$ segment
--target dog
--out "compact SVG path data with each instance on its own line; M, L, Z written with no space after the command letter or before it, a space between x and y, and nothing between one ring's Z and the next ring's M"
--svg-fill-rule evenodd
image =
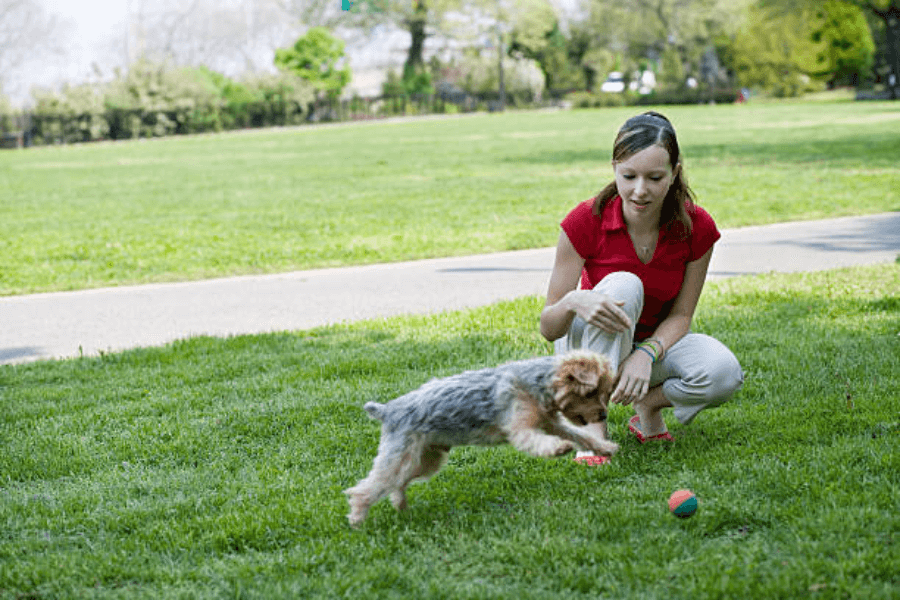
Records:
M556 457L572 452L576 446L608 457L618 451L618 445L580 426L605 421L616 372L606 358L594 353L577 351L560 356L547 356L512 362L497 367L468 371L442 379L433 379L415 390L384 404L369 401L363 407L370 417L382 422L381 440L372 471L355 486L345 490L350 506L349 523L356 528L365 519L372 505L388 494L397 511L407 508L405 489L413 480L425 480L437 473L444 464L451 447L461 445L496 445L508 442L518 450L536 457Z

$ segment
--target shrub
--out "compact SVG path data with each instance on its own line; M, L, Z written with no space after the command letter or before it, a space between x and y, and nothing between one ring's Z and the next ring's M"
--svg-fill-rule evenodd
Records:
M124 75L118 74L112 82L101 86L86 85L66 88L59 92L41 91L35 93L36 106L33 117L34 142L38 144L82 142L107 138L120 139L218 131L235 128L298 124L302 123L315 96L312 85L295 74L285 72L258 76L239 82L203 67L171 67L140 60Z
M35 91L33 95L36 102L32 118L34 142L39 144L44 143L68 143L89 141L103 139L109 135L110 127L104 110L102 93L95 86L88 84L65 87L58 93L42 90Z
M565 100L571 103L574 108L596 108L617 107L626 106L634 103L635 96L630 93L612 93L600 92L594 93L586 91L578 91L569 93L565 96Z

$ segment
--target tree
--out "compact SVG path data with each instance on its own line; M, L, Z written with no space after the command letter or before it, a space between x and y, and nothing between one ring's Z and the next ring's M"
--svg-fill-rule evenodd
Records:
M893 99L900 99L900 0L832 0L835 2L860 8L866 13L881 23L884 29L884 53L886 61L886 71L882 77L887 89ZM786 11L795 10L798 3L807 7L814 7L820 4L822 0L767 0L766 4L777 6Z
M492 40L496 50L497 79L501 111L505 105L506 81L504 66L507 58L520 56L536 60L540 63L545 74L550 72L544 65L550 46L563 47L566 43L554 43L560 40L551 40L553 29L557 27L557 13L548 0L467 0L463 10L468 21L454 32L458 39L464 30L463 36L475 41L476 47L482 39ZM553 69L552 73L559 73L560 69ZM550 80L545 75L545 82Z
M405 82L421 81L423 85L413 92L429 91L430 87L430 76L424 62L424 48L426 39L442 28L445 13L459 7L463 0L344 0L340 3L335 0L284 0L286 6L303 24L324 27L332 30L371 31L381 25L398 27L410 33L411 41L403 69Z
M734 36L731 64L741 86L761 88L781 97L799 95L809 87L811 76L816 73L817 59L822 45L813 41L812 36L815 24L815 13L809 6L783 12L777 7L760 3L750 9L745 25Z
M683 85L687 76L698 76L701 58L719 36L725 35L732 36L743 22L750 0L591 0L591 12L588 25L597 38L620 56L619 60L626 74L644 63L656 63L667 67L657 79L674 85Z
M831 87L840 83L847 83L856 86L872 67L874 60L875 46L869 27L861 8L841 2L832 0L823 3L817 11L816 15L820 22L813 32L812 40L824 44L817 57L820 68L819 74L827 78Z
M330 98L336 98L349 82L351 75L349 67L338 68L338 63L344 56L344 42L334 37L324 27L316 27L309 30L306 35L299 38L292 47L275 51L275 65L280 69L292 72L311 83L318 92L323 92Z
M900 99L900 0L838 0L859 7L883 21L885 29L885 50L888 66L888 71L885 78L886 86L893 99Z

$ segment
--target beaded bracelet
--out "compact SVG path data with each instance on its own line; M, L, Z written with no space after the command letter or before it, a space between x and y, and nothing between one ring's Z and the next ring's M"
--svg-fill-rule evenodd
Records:
M650 344L654 343L658 346L657 351L657 360L661 360L665 353L664 347L662 343L659 339L655 338L648 338L643 342L646 344Z

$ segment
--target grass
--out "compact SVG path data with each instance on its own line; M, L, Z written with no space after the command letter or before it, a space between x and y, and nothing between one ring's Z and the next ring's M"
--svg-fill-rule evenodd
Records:
M274 335L191 339L160 348L72 360L0 367L0 524L0 598L590 598L897 598L900 587L900 396L900 263L825 272L738 278L709 283L698 308L694 330L711 333L733 348L748 376L744 388L724 407L704 412L689 428L671 422L675 445L643 447L626 434L627 409L611 412L611 433L624 447L608 466L588 470L568 460L547 461L526 457L508 448L457 448L438 477L410 491L410 511L397 515L387 502L377 505L359 532L346 526L343 490L368 472L377 445L378 429L359 409L366 400L387 400L433 377L550 351L536 331L541 298L527 298L480 309L425 317L398 318ZM693 488L702 504L690 520L671 518L664 504L671 490Z
M514 112L434 120L256 131L144 141L41 148L0 153L0 295L5 295L392 261L547 246L555 244L559 221L573 205L597 192L611 178L610 153L615 131L637 108L554 112ZM689 178L702 203L724 228L781 221L900 210L900 105L887 102L797 102L664 108L678 129Z

